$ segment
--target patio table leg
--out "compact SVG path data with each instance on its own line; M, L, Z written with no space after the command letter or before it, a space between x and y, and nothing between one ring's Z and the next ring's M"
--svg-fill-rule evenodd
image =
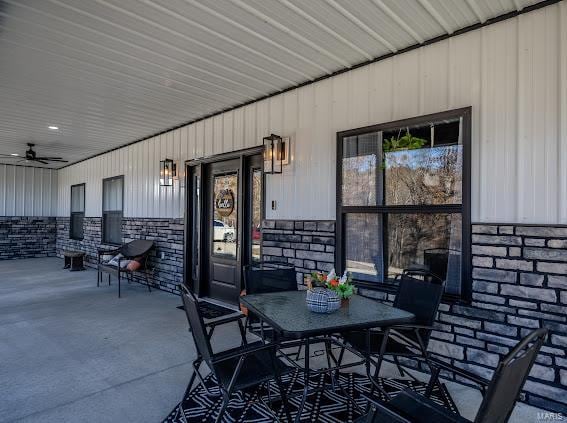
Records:
M301 415L307 398L309 387L309 378L310 368L309 359L310 355L309 348L309 340L308 336L305 340L305 354L304 375L305 373L304 387L302 399L295 418L295 422L298 423L301 421Z

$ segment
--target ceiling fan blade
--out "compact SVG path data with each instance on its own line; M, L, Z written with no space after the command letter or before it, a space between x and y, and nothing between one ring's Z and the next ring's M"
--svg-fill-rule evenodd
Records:
M20 156L14 156L10 154L0 154L0 157L5 158L19 159L22 157Z
M40 159L37 158L32 161L34 161L44 164L48 165L49 163Z
M45 156L41 157L36 157L36 159L45 160L59 160L63 158L59 157L50 157Z

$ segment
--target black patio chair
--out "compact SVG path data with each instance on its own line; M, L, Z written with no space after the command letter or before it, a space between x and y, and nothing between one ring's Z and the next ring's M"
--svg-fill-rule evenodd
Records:
M293 370L276 358L275 344L265 344L261 341L245 344L235 348L216 353L213 352L210 341L210 337L200 311L197 298L184 286L180 286L185 312L190 326L198 356L193 363L194 371L183 397L184 400L191 389L196 376L200 377L198 369L202 362L206 363L215 379L222 394L223 400L215 421L220 423L227 407L232 393L245 390L275 380L280 393L287 419L291 422L291 417L286 393L281 381L281 375ZM184 419L184 413L181 401L178 410Z
M517 345L499 364L491 380L482 382L487 386L481 405L473 422L477 423L504 423L508 421L538 353L547 336L547 329L543 328L534 331L523 339ZM470 421L444 408L429 398L410 390L406 389L387 402L383 402L375 399L370 399L371 406L369 414L358 419L357 423L376 423L385 421L395 423L427 423L431 422L442 423L465 422L470 423ZM458 368L441 363L443 367L477 383L482 378ZM436 367L429 384L429 393L433 384L438 383L438 378L441 367Z
M246 293L247 295L278 292L289 291L297 291L298 287L296 279L296 273L295 269L287 264L274 263L274 264L267 263L260 265L244 266L244 280ZM252 324L257 323L258 319L250 312L248 312L245 328L252 329ZM271 335L262 333L262 337ZM264 325L261 325L259 330L263 330Z
M123 274L126 276L128 283L133 282L133 273L138 272L144 274L149 292L151 292L148 263L149 259L149 255L154 246L154 241L148 240L134 240L114 249L110 249L98 248L97 252L98 256L97 265L97 288L102 280L102 274L107 272L109 286L111 275L116 275L118 279L118 297L121 298L121 277ZM133 271L121 266L122 260L135 260L140 263L141 267ZM119 254L123 256L118 261L116 265L106 262L101 259L105 256L115 256Z
M297 291L298 288L295 268L286 263L268 262L260 265L244 266L244 278L246 293L247 295L289 291ZM258 318L250 311L248 311L245 324L245 328L253 332L260 333L261 339L269 341L274 341L274 334L272 329L264 322L260 322ZM283 349L297 344L298 350L295 356L295 360L298 360L302 349L301 344L297 340L280 336L278 341Z
M344 340L366 357L368 367L371 356L377 355L377 361L373 362L375 366L374 379L378 378L382 362L386 356L391 356L401 375L407 374L415 379L413 375L403 370L399 360L400 357L414 358L429 362L429 356L427 349L431 333L444 290L444 284L442 280L423 269L417 270L406 270L398 277L399 285L393 306L415 314L415 319L412 323L392 326L384 329L377 329L354 331L342 334ZM342 363L344 348L339 357L339 363Z

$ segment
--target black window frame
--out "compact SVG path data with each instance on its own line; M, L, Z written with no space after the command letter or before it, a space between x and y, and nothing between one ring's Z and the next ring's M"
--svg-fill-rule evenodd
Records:
M120 239L122 239L122 225L124 205L124 175L112 176L114 177L104 178L102 181L102 204L101 235L101 239L103 244L116 246L119 246L123 243L119 242L113 242L108 240L105 235L106 233L105 229L106 215L113 215L120 216ZM121 189L122 202L121 200L122 207L120 211L104 211L105 186L105 182L114 180L118 180L119 178L122 182L122 191Z
M86 184L84 183L77 184L71 185L70 190L70 217L69 234L69 238L73 240L84 240L84 222L85 212ZM83 203L82 212L73 212L73 188L80 187L81 185L83 188ZM75 230L77 229L74 224L75 222L75 217L81 216L81 227L80 236L76 234Z
M342 273L346 267L345 246L345 216L354 213L365 213L380 214L386 217L390 213L460 213L462 218L461 285L461 295L444 294L444 301L469 304L472 300L471 225L471 117L472 107L466 107L425 115L338 132L337 133L336 220L336 237L335 265L338 272ZM343 138L357 136L373 132L381 132L396 130L400 128L415 126L452 119L462 119L462 143L463 147L462 178L462 200L460 205L386 205L364 206L342 206L342 180ZM380 283L361 281L354 281L356 285L362 288L393 293L397 292L397 285L391 278ZM384 225L383 232L383 237L387 235L387 229Z

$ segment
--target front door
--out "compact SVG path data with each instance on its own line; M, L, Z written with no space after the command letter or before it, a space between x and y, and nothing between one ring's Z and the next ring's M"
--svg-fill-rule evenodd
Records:
M220 162L212 163L208 166L207 185L207 202L208 210L207 229L209 255L208 272L208 295L213 298L232 303L237 302L241 287L241 216L242 212L241 197L242 192L241 159L234 159Z

